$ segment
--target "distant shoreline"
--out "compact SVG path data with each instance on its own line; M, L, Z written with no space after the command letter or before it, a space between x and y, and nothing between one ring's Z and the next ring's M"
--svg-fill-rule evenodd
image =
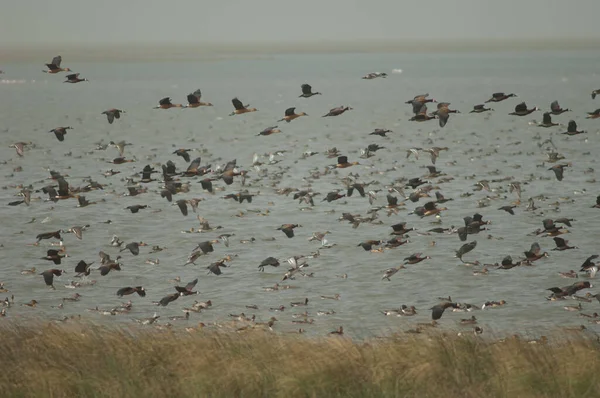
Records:
M149 43L90 44L76 43L20 44L0 45L0 59L4 62L19 62L45 59L56 54L77 58L82 61L123 61L180 60L204 60L243 59L282 54L333 54L356 53L424 53L489 52L558 51L571 50L575 51L590 50L600 50L600 39L574 39L562 40L532 39L530 40L487 40L419 41L387 40L337 41L274 43L257 42L241 43Z

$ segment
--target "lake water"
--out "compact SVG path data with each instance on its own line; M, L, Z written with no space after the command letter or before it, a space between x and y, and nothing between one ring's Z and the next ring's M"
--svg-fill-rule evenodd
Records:
M488 300L507 300L506 307L468 313L445 313L440 322L442 328L461 328L457 321L475 314L486 333L533 333L561 326L588 325L584 319L561 308L576 301L549 302L548 287L569 285L577 280L560 278L558 271L578 270L585 259L597 251L599 210L591 208L598 193L596 185L599 122L584 117L600 105L589 93L600 86L597 73L600 56L597 52L562 52L292 55L271 55L248 59L229 59L152 62L78 62L76 56L63 56L63 64L91 81L63 85L65 73L50 76L41 72L54 53L36 63L4 63L0 89L2 202L17 200L15 184L31 184L38 190L50 181L48 169L61 172L72 186L82 186L87 176L105 185L104 189L84 194L97 205L77 209L75 198L54 203L34 199L30 206L0 206L2 263L0 279L16 298L5 319L55 319L78 314L98 322L125 322L159 313L161 324L197 300L212 300L214 307L174 326L227 320L228 314L243 312L265 322L273 314L279 319L276 330L307 329L307 333L322 334L343 325L348 335L362 336L406 329L431 319L430 309L442 295L479 306ZM479 243L464 259L494 264L510 253L516 261L536 241L551 255L529 267L500 270L491 269L488 276L475 276L453 256L461 244L456 234L423 236L410 232L409 244L381 253L369 253L356 245L363 240L388 238L392 224L405 221L421 233L433 227L434 218L408 215L418 204L407 201L406 208L388 218L385 209L379 212L380 224L363 223L356 229L338 219L343 212L366 214L372 205L356 194L333 203L320 202L326 193L344 186L341 179L350 173L359 174L359 181L373 182L369 189L380 189L375 205L385 205L386 186L399 178L424 177L431 162L427 153L405 159L409 147L447 147L435 165L454 180L437 185L438 178L429 179L451 202L446 203L440 226L462 226L463 217L479 212L492 222L488 230L468 238ZM203 192L197 178L190 178L191 192L176 195L174 199L204 198L197 212L186 216L158 195L160 182L145 184L150 192L134 197L117 197L127 192L125 179L150 164L158 168L170 158L181 171L188 165L171 152L180 147L194 149L190 155L215 166L236 158L239 167L251 171L245 187L252 193L261 192L250 205L222 199L222 195L243 189L240 178L213 195ZM144 241L139 257L123 251L122 270L103 277L94 269L95 286L69 290L63 286L75 279L73 269L79 260L97 261L100 249L114 257L120 253L108 244L114 233L126 242ZM49 247L49 240L33 248L36 234L90 223L80 242L71 234L63 234L68 256L59 267L69 272L55 280L56 291L48 290L41 275L20 275L24 268L50 269L54 264L40 259ZM333 248L320 250L320 257L308 260L314 278L300 277L288 283L296 288L268 293L261 288L281 281L287 257L315 252L320 243L307 241L313 232L328 230ZM410 123L411 107L404 102L424 92L460 111L440 130L437 121ZM578 250L555 252L553 238L529 236L547 218L568 217L576 220L566 237ZM522 118L508 115L519 101L547 110L554 99L573 111L553 118L564 125L547 129L528 124L533 119L541 120L542 111ZM97 306L106 310L126 300L115 296L118 288L143 285L147 291L147 297L131 296L133 310L127 315L105 316L85 310ZM514 217L497 209L517 199L508 192L508 181L491 183L492 192L474 190L476 181L506 178L523 182L523 200ZM308 181L310 171L336 163L323 153L333 146L361 164ZM174 103L186 103L186 95L199 88L214 108L153 110L161 98L171 96ZM171 279L180 275L183 284L198 277L198 296L183 297L163 308L151 303L174 291ZM216 244L214 253L199 258L196 265L182 266L197 243L234 232L229 248ZM571 164L560 183L545 163L548 144L537 146L548 137ZM305 188L321 193L310 211L289 196L275 194L275 188ZM417 251L432 258L398 272L390 282L380 280L383 272ZM498 90L519 96L490 106L496 111L488 114L468 114L474 104L482 103ZM106 163L119 155L115 148L96 151L96 142L129 141L125 155L138 161L121 165ZM252 167L253 155L269 153L285 149L279 163L262 165L260 173ZM379 311L404 305L415 305L419 315L412 317L384 317ZM227 254L237 255L220 276L207 275L206 266ZM260 111L230 118L232 97L236 97ZM213 232L186 234L180 231L199 227L196 214L223 228ZM290 123L277 122L289 106L309 114ZM572 118L589 134L565 138L566 124ZM258 264L269 255L282 259L282 266L258 272ZM33 141L33 147L20 159L9 145L19 141ZM385 147L369 159L358 159L360 150L373 142ZM292 314L306 310L315 321L312 325L293 325ZM101 111L115 107L127 112L110 126ZM283 223L301 223L292 240L276 229ZM354 109L338 117L321 118L329 109L345 104ZM322 96L299 98L301 83L310 83ZM57 126L73 126L62 143L49 130ZM264 128L278 124L283 133L264 137L256 135ZM387 79L361 80L361 76L374 71L387 72ZM536 200L537 212L525 211L528 198L542 195L548 199ZM63 309L52 308L77 291L82 296L79 302L66 302ZM375 128L393 129L386 139L368 134ZM144 203L151 207L133 215L124 207ZM583 303L585 313L597 312L599 302ZM309 307L290 308L289 303L309 298ZM35 309L19 305L34 298L40 303ZM478 208L478 200L494 196L488 207ZM152 244L167 247L161 253L149 254ZM102 173L112 168L122 173L106 178ZM324 300L319 297L338 293L341 300ZM317 316L317 310L336 311L332 316ZM144 264L147 258L159 258L159 265ZM305 150L319 153L302 160ZM243 244L239 240L255 237L255 243ZM285 304L283 313L268 310ZM41 191L31 197L48 199ZM244 308L252 303L258 310Z

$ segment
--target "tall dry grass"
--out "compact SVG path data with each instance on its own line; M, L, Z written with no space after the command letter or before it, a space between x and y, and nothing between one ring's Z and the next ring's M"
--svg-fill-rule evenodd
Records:
M525 341L511 339L504 342L492 342L473 337L434 335L404 335L358 343L344 337L312 338L259 331L245 333L162 331L151 329L130 331L85 324L66 324L32 326L0 326L0 355L2 366L0 374L0 396L5 397L356 397L561 397L600 397L600 347L595 339L574 339L542 344L530 344Z

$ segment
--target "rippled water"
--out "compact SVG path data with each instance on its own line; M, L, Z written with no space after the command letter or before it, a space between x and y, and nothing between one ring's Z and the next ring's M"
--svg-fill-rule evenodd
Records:
M225 320L230 313L254 314L263 321L276 314L279 330L295 330L291 315L305 310L289 308L290 301L310 300L307 309L315 324L303 326L310 333L322 333L343 325L348 334L356 336L402 329L430 319L430 309L440 295L479 305L488 300L507 300L506 307L472 313L444 314L441 327L457 327L458 320L474 314L487 332L530 331L561 325L579 325L582 319L562 308L565 302L547 302L548 287L568 285L575 280L559 278L558 272L575 269L596 250L597 226L595 174L598 132L597 122L584 117L599 106L589 96L597 81L598 54L589 52L543 52L535 53L453 54L285 55L253 60L202 62L77 63L77 59L65 57L62 63L91 81L73 85L62 83L64 75L41 74L43 63L3 64L4 79L18 83L0 85L1 140L3 202L15 201L15 184L32 184L37 190L48 183L48 168L66 174L71 186L83 186L86 176L105 184L104 190L86 193L87 198L99 204L76 209L76 200L32 201L31 206L0 206L3 265L0 278L16 299L6 318L46 317L55 320L74 313L107 323L151 316L156 310L163 324L195 300L212 300L213 308L176 325ZM381 253L369 253L356 245L363 240L388 238L391 224L403 221L423 232L433 227L431 219L408 214L418 205L407 201L406 208L391 216L379 211L380 224L362 224L357 229L336 220L345 212L365 214L371 207L366 199L356 195L329 204L319 198L312 209L274 191L276 187L309 187L322 194L343 186L341 179L350 173L358 173L362 182L373 182L372 189L382 189L375 205L385 205L385 187L396 178L425 176L430 156L405 159L408 147L447 146L436 166L455 180L438 186L453 201L446 203L440 226L462 225L462 217L478 212L491 221L490 230L468 238L478 240L477 248L464 258L492 264L510 253L516 260L535 241L552 254L532 267L490 271L488 276L475 276L453 256L462 243L456 235L421 236L411 232L408 245ZM126 192L124 177L132 176L147 164L158 166L171 158L182 171L187 163L171 153L178 147L194 148L204 164L219 165L236 158L240 168L252 170L245 187L252 193L261 192L250 205L220 198L243 187L239 180L210 196L192 177L190 193L177 195L174 199L203 197L197 213L185 217L158 194L159 182L147 184L151 192L135 197L118 197ZM97 261L100 249L115 257L119 252L108 244L114 233L126 242L141 241L168 248L154 255L145 246L138 257L123 252L123 270L102 277L94 270L95 287L66 289L78 260ZM90 223L81 242L70 233L63 236L69 256L60 267L69 272L55 281L56 291L49 290L39 275L20 275L21 270L35 266L40 272L54 265L41 259L50 242L32 248L36 234ZM257 272L258 263L269 255L283 259L316 251L320 244L307 241L313 232L329 230L333 248L320 250L321 256L308 261L314 278L299 277L289 283L297 288L269 293L260 289L280 281L286 267ZM588 134L567 138L559 134L567 127L545 129L528 124L534 118L541 120L541 111L522 118L507 115L520 100L547 110L554 98L575 111L553 118L563 124L573 117ZM464 113L452 116L443 130L434 121L413 124L407 100L425 91ZM553 239L528 236L547 216L576 218L568 240L580 249L555 253ZM92 307L110 308L123 301L114 294L119 287L143 285L149 294L144 298L130 295L134 307L128 315L106 316L84 311ZM523 182L523 203L512 217L497 208L516 200L505 182L490 184L494 192L474 191L476 180L509 177ZM336 163L324 155L324 149L334 147L362 164L310 181L308 171ZM547 144L539 148L540 139L550 138L572 166L560 183L544 163ZM175 291L168 280L177 276L185 283L197 277L200 296L183 297L166 307L155 307L151 302ZM185 102L186 95L201 87L204 100L214 103L213 108L153 110L159 99L168 95L176 102ZM229 249L221 245L194 265L182 266L196 244L223 233L234 233ZM467 114L474 104L483 102L495 91L514 92L520 97L496 104L492 114ZM278 123L283 133L265 137L255 135L281 118L285 109L294 106L310 115L288 124ZM396 273L391 282L381 281L382 272L416 251L433 258ZM95 150L97 141L130 141L125 154L139 161L115 166L106 162L118 156L116 149ZM285 149L277 164L260 166L269 177L263 178L252 166L253 153L263 154ZM378 311L403 305L415 305L420 313L412 318L385 317ZM207 275L205 267L227 254L238 255L221 276ZM234 96L260 110L256 113L228 118ZM197 214L224 228L203 234L180 233L198 225ZM128 112L111 126L101 112L114 106ZM18 141L32 141L35 146L20 159L9 145ZM358 159L360 149L374 142L386 147L368 159ZM324 95L308 99L298 98L301 84L307 82ZM291 240L275 229L283 223L302 223ZM321 118L330 108L351 105L353 110L335 118ZM65 125L73 126L61 144L48 130ZM546 196L535 213L525 211L527 197ZM388 71L388 79L363 80L359 77L373 71ZM82 301L66 304L62 310L51 308L77 291ZM367 135L375 128L390 128L389 139ZM123 209L137 203L151 206L135 215ZM489 207L478 208L478 200L492 195ZM122 173L106 179L101 172L113 168ZM597 311L599 303L584 303L585 312ZM335 315L317 317L316 310L335 310ZM40 302L36 309L19 305L33 299ZM287 306L284 313L271 313L269 307ZM160 265L145 265L147 258L160 258ZM340 293L339 302L319 298ZM301 160L303 151L320 152ZM255 244L239 243L254 236ZM255 303L260 310L244 308ZM336 278L346 272L348 279Z

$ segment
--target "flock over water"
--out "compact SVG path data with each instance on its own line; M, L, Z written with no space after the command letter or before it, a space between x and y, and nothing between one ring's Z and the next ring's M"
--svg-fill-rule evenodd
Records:
M340 315L335 303L345 299L344 293L317 294L307 287L312 279L320 278L319 261L327 255L346 263L366 251L371 256L387 256L388 268L372 270L371 276L382 284L396 284L402 289L403 273L411 269L417 273L436 257L427 253L440 240L455 240L454 259L485 284L488 276L514 272L523 267L541 267L551 253L564 252L566 264L572 251L585 252L587 259L575 269L570 265L550 278L533 282L548 293L538 300L561 301L565 311L572 311L590 324L600 324L598 312L587 312L582 304L600 302L600 293L594 294L592 282L598 270L595 247L578 247L564 238L580 221L569 216L551 217L538 201L546 198L525 197L525 192L540 181L535 177L520 181L511 176L477 179L472 191L488 193L481 206L472 207L469 191L453 197L446 193L459 177L437 168L449 153L459 150L450 146L407 147L400 161L426 162L424 175L398 176L399 166L367 167L363 162L377 159L377 152L396 140L394 130L383 127L364 132L365 139L374 140L355 155L333 146L322 151L304 151L294 160L286 150L254 155L251 166L238 165L237 158L222 163L195 155L193 148L179 148L174 151L159 148L160 165L146 164L136 172L135 144L122 140L97 145L96 150L117 150L109 171L92 170L96 175L76 187L64 170L50 170L47 181L20 181L8 187L20 198L5 203L17 213L26 206L73 207L73 211L90 206L117 208L136 217L171 218L197 216L198 226L182 232L202 237L188 252L186 264L170 264L148 257L145 266L167 268L175 274L178 268L189 267L204 271L191 281L175 277L163 283L172 287L168 295L159 295L144 286L123 286L111 290L104 281L119 285L119 274L137 255L168 254L171 248L147 242L146 236L127 243L117 235L104 237L106 248L85 258L72 258L67 247L86 244L85 232L111 220L78 218L79 225L67 225L57 230L40 230L36 237L23 237L24 250L39 252L39 262L21 270L19 278L37 278L47 294L77 290L74 294L64 293L60 303L51 306L42 294L31 297L31 293L2 282L1 288L7 295L0 314L7 318L28 308L50 307L63 323L86 315L60 316L60 312L74 301L85 301L88 288L128 300L107 309L87 301L87 312L118 317L161 328L182 325L189 331L216 326L240 332L257 328L276 331L281 323L294 324L293 332L302 333L326 319ZM424 93L399 102L413 113L410 122L429 124L443 130L454 117L489 118L500 111L519 119L540 112L541 121L527 120L524 125L557 130L565 137L589 134L577 126L581 118L600 119L600 109L576 110L561 107L557 99L547 98L548 108L531 107L516 93L482 93L482 102L463 112ZM441 319L447 312L473 313L457 322L478 336L485 330L477 321L480 311L511 311L511 297L495 297L478 304L436 295L432 289L430 304L424 307L408 302L393 308L372 308L383 316L410 318L426 311L430 314L430 322L412 324L408 332L418 333L444 323ZM196 286L224 276L246 279L244 287L269 293L291 290L297 298L268 307L250 302L241 304L239 313L220 313L220 303L205 296ZM478 207L491 207L485 211L503 215L505 224L526 212L540 219L537 231L513 231L522 236L523 247L504 247L506 254L489 263L478 260L478 240L504 240L494 233L494 225ZM230 217L271 217L279 225L270 230L274 237L257 239L242 228L216 226L210 221L215 201L230 200L241 206L258 203L273 208L255 212L241 210ZM577 159L566 159L550 137L537 145L547 150L542 177L551 177L558 191L563 180L568 180ZM201 89L194 89L182 104L168 97L148 100L157 112L189 112L214 105L203 100ZM299 123L314 116L289 106L273 124L253 133L256 140L270 140L272 135L285 134L282 123ZM270 255L269 241L308 239L315 249L282 257ZM55 56L44 71L52 76L67 73L65 83L95 84L62 64L62 56ZM123 177L122 193L96 201L87 199L86 194L106 189L101 179L110 179ZM249 118L262 110L251 106L252 98L231 98L232 112L224 117ZM327 205L328 230L314 230L301 215ZM470 207L456 227L443 225L445 211L459 203L462 209ZM78 131L71 126L53 126L48 132L56 137L58 145L69 146L69 137ZM19 158L35 158L37 149L33 141L21 141L11 144ZM328 95L305 83L300 85L297 98L313 102ZM99 111L111 125L129 116L128 110L117 107ZM354 108L347 104L324 110L317 118L342 118ZM146 300L157 306L154 314L132 317L138 300ZM335 243L336 229L350 230L357 240L351 246ZM600 208L600 195L592 203L564 202L565 212L576 206L593 212ZM315 167L298 178L291 178L289 172L297 162L309 162ZM254 274L278 273L278 282L268 286L249 276L249 268ZM297 216L276 212L277 203L298 203ZM157 210L143 202L150 194L171 205ZM184 315L161 317L160 308L179 305ZM394 79L382 71L361 76L363 80ZM357 213L344 210L350 200L361 204L365 211ZM328 275L341 282L353 278L352 271ZM202 315L207 312L219 312L220 321L206 322ZM328 334L344 335L344 324L331 325ZM312 184L318 180L330 187L325 191L315 191ZM261 261L249 264L246 252L261 256ZM121 197L135 198L139 203L123 206ZM600 89L580 94L594 100ZM389 228L384 235L364 226ZM454 167L462 158L456 157L445 165ZM227 254L235 246L244 248L237 254ZM178 168L174 160L186 162L185 169ZM583 323L576 331L589 329ZM564 278L562 285L554 278Z

